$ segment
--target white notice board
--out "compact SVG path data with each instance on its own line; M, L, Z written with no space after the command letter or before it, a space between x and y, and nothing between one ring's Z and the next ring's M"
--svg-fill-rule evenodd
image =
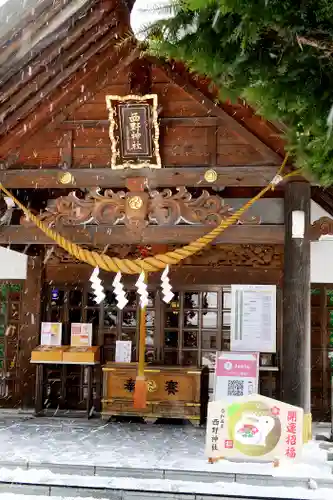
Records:
M27 268L28 256L25 254L11 250L7 248L0 247L0 279L4 280L21 279L27 279Z
M276 285L231 285L232 296L231 333L231 351L249 351L253 352L276 353Z
M116 345L115 362L124 363L129 363L131 362L132 352L132 341L116 341Z

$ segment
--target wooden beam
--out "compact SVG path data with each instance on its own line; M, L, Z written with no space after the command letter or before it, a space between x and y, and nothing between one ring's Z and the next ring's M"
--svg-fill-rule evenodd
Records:
M277 171L277 166L268 166L234 166L214 167L218 177L214 184L206 182L203 175L211 167L167 167L160 169L151 169L145 168L138 170L127 169L123 170L113 170L109 167L101 168L86 168L68 169L74 180L72 184L66 184L65 188L114 187L124 187L127 177L139 176L147 178L149 188L164 187L192 186L197 187L213 187L222 188L228 186L264 187L273 179ZM58 168L35 169L25 168L23 169L10 169L0 171L0 182L8 188L63 188L59 181L59 176L62 170Z
M140 233L131 232L124 226L104 227L104 226L66 227L62 226L58 231L72 242L82 245L93 245L99 247L103 247L108 244L143 244L186 244L205 234L209 231L209 227L205 226L149 226ZM284 225L237 225L226 229L215 241L215 243L247 244L251 243L264 244L282 244L284 240ZM0 230L0 245L17 244L37 244L54 245L53 240L49 239L37 227L13 226L2 226Z
M190 116L192 117L160 117L159 120L160 126L168 126L173 127L177 126L186 127L217 127L221 122L219 118L210 116L202 117ZM109 126L109 120L65 120L57 125L56 129L72 130L90 128L104 128Z
M169 79L174 83L180 87L194 99L199 103L205 107L208 113L221 119L229 130L233 130L235 134L244 139L262 154L264 158L271 162L281 163L281 157L254 135L250 132L236 120L227 114L218 104L214 102L202 92L199 88L195 87L191 81L190 76L184 72L181 73L177 70L169 62L162 62L154 58L149 58L158 68L162 69Z

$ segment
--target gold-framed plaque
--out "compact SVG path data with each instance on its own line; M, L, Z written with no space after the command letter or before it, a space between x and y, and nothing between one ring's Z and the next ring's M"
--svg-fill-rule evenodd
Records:
M115 95L110 95L106 96L106 102L109 113L109 135L111 143L111 169L122 169L127 168L138 169L146 167L153 168L161 168L161 161L159 149L159 130L157 106L157 94L147 94L142 96L132 95L121 96Z

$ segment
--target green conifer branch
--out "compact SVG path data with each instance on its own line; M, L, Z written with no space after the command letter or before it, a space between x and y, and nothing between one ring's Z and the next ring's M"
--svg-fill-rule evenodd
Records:
M297 166L307 170L323 185L333 184L333 61L333 0L179 0L179 9L175 18L155 24L149 43L149 52L159 57L182 61L192 71L209 77L220 90L220 99L242 97L266 119L284 124L288 150L294 155ZM196 32L186 34L186 29L192 27L194 22L198 25Z

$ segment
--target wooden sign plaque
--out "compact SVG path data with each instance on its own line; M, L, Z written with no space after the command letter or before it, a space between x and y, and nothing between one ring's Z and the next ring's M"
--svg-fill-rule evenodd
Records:
M161 162L159 150L159 129L157 109L157 94L148 94L143 96L130 95L124 96L110 95L106 97L106 101L109 112L109 134L111 142L111 169L122 169L127 168L138 169L146 167L153 168L161 168Z

